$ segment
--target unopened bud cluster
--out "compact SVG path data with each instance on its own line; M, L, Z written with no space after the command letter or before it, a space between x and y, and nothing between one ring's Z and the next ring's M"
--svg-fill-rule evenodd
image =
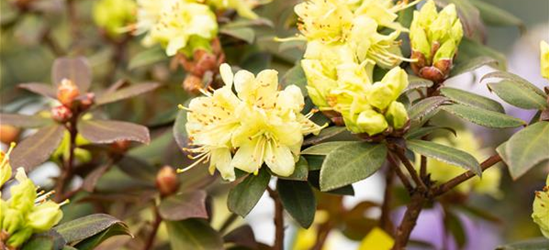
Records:
M439 12L437 12L436 6L433 0L429 0L419 11L414 11L414 17L410 29L410 38L412 50L412 57L415 61L411 65L416 75L434 82L439 83L445 80L448 76L453 65L453 61L456 54L463 35L463 30L462 25L456 13L456 8L454 4L449 4Z
M57 98L61 105L56 106L51 109L51 114L53 119L59 122L64 123L70 120L76 112L79 112L87 109L93 105L95 97L93 93L86 93L82 95L76 84L71 80L67 79L63 79L59 84L57 91Z
M23 169L19 167L15 179L18 183L12 186L10 190L11 197L8 200L0 199L0 222L1 232L0 232L2 244L9 249L17 249L21 246L35 233L41 233L49 230L59 222L63 216L60 206L62 205L47 199L52 193L37 192L37 188L31 180L26 175ZM5 155L2 151L0 157L1 162L0 169L0 187L11 178L11 167L9 164L9 154L14 145L9 150Z
M156 179L156 186L158 190L162 196L168 196L175 193L178 190L179 186L179 181L177 175L176 170L170 166L165 166L161 168L157 174Z

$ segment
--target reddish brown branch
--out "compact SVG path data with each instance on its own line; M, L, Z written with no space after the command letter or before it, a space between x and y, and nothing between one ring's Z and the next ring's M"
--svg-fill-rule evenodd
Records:
M154 245L154 241L160 225L162 221L162 219L156 207L154 208L155 218L152 225L152 230L148 237L143 249L143 250L147 250L152 249L153 245Z
M410 237L412 231L416 225L419 216L424 205L427 200L423 193L417 192L412 195L411 200L407 207L405 214L399 226L396 231L395 243L392 250L401 250L405 249Z
M381 213L379 225L384 231L392 235L393 233L393 224L390 217L392 197L392 188L394 180L395 173L394 169L389 166L388 170L386 174L386 183L383 203L381 207Z
M275 214L274 218L275 230L275 240L273 248L275 250L284 250L284 223L283 210L283 206L280 200L280 198L277 192L269 187L268 186L267 190L274 202Z
M390 166L399 178L401 182L408 192L408 193L412 193L414 188L413 187L408 179L408 178L402 171L399 166L400 165L391 155L387 155L389 156L387 157L390 162Z
M426 190L428 189L424 182L422 181L413 165L412 164L402 151L397 149L397 150L392 151L400 160L404 165L408 171L410 175L414 181L417 187L423 189L421 190Z

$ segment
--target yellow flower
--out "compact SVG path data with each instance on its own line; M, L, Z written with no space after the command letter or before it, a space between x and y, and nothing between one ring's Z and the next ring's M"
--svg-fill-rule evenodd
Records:
M487 194L497 198L501 197L502 193L499 189L499 185L501 177L501 172L496 168L492 168L483 172L482 178L476 177L457 186L456 190L463 193L467 193L472 191L481 194ZM486 159L489 155L481 149L479 142L472 133L465 130L458 130L455 138L453 134L447 137L438 137L433 140L433 142L453 147L466 152L472 155L479 161ZM445 182L465 172L463 168L433 159L428 159L427 169L431 175L432 179L438 182ZM420 156L415 158L419 160Z
M197 3L193 3L185 1L173 1L167 4L162 1L157 5L164 5L161 11L158 19L150 29L148 34L144 41L145 45L159 44L166 48L166 52L168 56L173 56L179 51L184 52L188 55L192 54L194 48L209 48L209 41L216 36L218 27L216 17L207 5ZM145 20L143 26L148 26L151 20ZM150 15L153 16L157 9L153 10Z
M547 42L543 41L541 41L540 44L540 55L541 75L545 78L549 79L549 45Z
M317 40L328 43L340 41L344 41L350 28L352 27L353 12L349 9L344 0L309 0L295 6L294 11L298 15L300 22L297 26L301 32L309 41L313 40Z
M135 21L135 13L137 9L136 3L132 0L100 0L95 3L93 10L93 17L94 21L97 25L105 30L110 36L114 37L118 37L123 30L127 26Z
M0 151L0 188L11 178L12 172L12 168L9 162L9 157L11 152L15 146L15 143L10 143L10 147L6 153Z
M234 9L241 16L250 19L257 19L258 15L251 10L259 5L261 1L253 0L208 0L208 4L212 5L217 9Z
M533 205L533 210L532 217L535 223L539 226L542 233L546 238L549 238L549 175L546 182L546 185L543 189L543 191L536 191L534 200Z
M311 133L318 133L322 128L308 120L309 116L305 116L300 113L304 106L303 96L300 89L292 84L282 91L278 91L278 73L273 70L265 70L259 73L257 77L248 71L242 70L233 75L229 65L223 64L219 70L226 86L211 93L204 93L208 96L193 99L190 104L188 110L186 129L194 147L186 150L197 154L198 161L185 169L189 169L199 162L211 160L210 171L216 168L220 171L223 178L230 181L235 180L234 172L235 168L251 173L257 173L262 164L266 163L273 173L283 176L287 176L293 173L299 154L304 135ZM237 96L231 91L234 83Z
M381 229L377 227L370 231L366 237L362 240L358 250L376 249L377 250L387 250L392 249L392 248L394 244L394 240L391 236Z

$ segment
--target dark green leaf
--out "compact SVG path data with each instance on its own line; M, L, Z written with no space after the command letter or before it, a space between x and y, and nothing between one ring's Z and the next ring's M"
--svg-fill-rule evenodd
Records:
M538 164L549 159L548 148L549 150L549 122L545 121L541 121L527 127L512 136L504 145L500 146L497 150L508 165L511 176L515 179L517 179Z
M468 153L451 147L436 143L428 141L418 140L410 140L406 142L408 148L414 152L418 154L433 158L446 163L461 167L467 170L470 170L476 174L476 175L481 176L482 172L481 168L477 160L472 156Z
M57 99L57 95L56 90L53 89L50 85L43 83L25 83L17 85L19 86L17 87L22 88L37 94L39 94L43 96L48 97L55 99Z
M267 170L261 169L257 175L250 175L235 187L229 192L228 201L228 206L229 210L243 217L245 217L253 208L257 203L265 191L270 180L270 176Z
M165 221L167 228L171 245L171 249L175 249L210 250L223 250L223 241L220 234L210 226L205 220L199 219L188 219L181 221Z
M309 168L307 160L303 157L301 156L298 162L296 162L294 171L291 175L286 177L282 176L276 176L280 179L291 180L302 181L306 181L308 177Z
M445 130L450 132L457 136L457 132L453 129L449 127L444 127L428 126L424 126L426 127L421 127L410 131L404 135L405 139L418 139L431 133L437 130Z
M128 68L130 70L144 66L150 65L159 62L166 60L167 60L167 57L164 51L160 46L157 46L150 49L141 51L131 58Z
M464 61L459 62L461 63L456 64L454 68L451 71L451 77L459 75L465 73L473 71L483 66L490 66L497 67L499 62L495 59L491 57L487 56L480 56Z
M42 128L32 135L22 141L13 151L10 158L12 166L16 168L23 167L28 173L35 167L46 161L62 141L65 132L65 128L57 123L55 125Z
M541 96L531 89L523 86L514 82L507 80L503 80L499 82L488 83L489 89L494 92L501 98L506 102L514 106L525 109L534 109L543 110L547 108L547 101Z
M463 248L464 246L467 242L467 240L464 227L462 222L459 217L452 212L447 210L445 210L444 217L444 224L446 231L450 233L453 237L457 244L459 248Z
M311 155L306 155L303 157L307 160L309 169L311 171L320 170L322 165L325 158L325 156Z
M504 114L496 112L474 107L466 106L459 104L454 104L452 105L447 105L442 107L442 109L454 115L471 122L481 126L492 128L508 128L519 127L527 124L520 119Z
M333 137L340 134L345 131L347 131L345 127L336 126L332 126L324 129L316 136L312 136L304 140L303 145L303 146L307 146L317 144L325 140Z
M409 118L414 125L421 125L431 117L437 112L439 107L448 101L448 99L444 97L440 96L435 96L433 97L426 98L416 103L409 108L408 112Z
M66 242L61 235L54 230L49 230L49 231L42 233L32 235L32 237L26 241L24 245L21 248L21 250L61 250L65 246Z
M383 144L372 144L364 142L362 143L355 143L346 145L338 148L327 155L323 163L320 173L320 186L322 191L328 191L351 184L364 179L370 176L379 170L384 162L387 154L387 147Z
M296 65L289 70L284 75L281 80L283 86L295 85L299 87L306 98L307 95L308 97L308 92L306 88L307 84L307 80L303 68L302 68L300 63L297 63Z
M159 212L163 219L172 221L176 221L183 220L191 218L202 218L207 219L208 215L206 209L206 192L202 190L196 190L194 191L186 192L179 194L173 195L162 200L159 206Z
M45 126L53 124L53 120L36 115L28 116L30 115L10 114L0 113L0 124L5 125L9 125L17 127L26 128L36 128Z
M309 228L314 220L316 208L316 202L314 194L308 182L300 181L294 181L279 179L277 184L277 188L280 198L285 209L302 227Z
M233 243L238 246L245 247L247 247L247 249L258 249L258 243L256 242L254 233L252 229L249 225L243 225L233 230L222 238L225 240L223 241Z
M333 142L327 142L315 145L310 147L306 149L301 152L302 155L318 155L323 156L327 155L331 152L343 146L345 146L351 144L361 144L361 142L345 141L335 141Z
M149 132L147 128L141 125L131 123L127 122L106 120L81 120L78 124L78 130L81 135L88 140L94 143L105 144L127 140L140 142L146 144L150 142Z
M110 168L110 164L105 164L96 168L86 176L82 184L82 189L88 192L93 192L98 181L105 172Z
M246 42L249 44L253 44L253 43L255 39L255 33L253 29L249 28L241 27L243 28L223 28L219 30L219 33L233 37Z
M67 79L72 81L77 86L81 93L84 93L88 91L91 84L92 78L92 74L91 67L88 62L86 58L82 57L68 58L70 57L63 57L55 60L52 67L52 82L55 89L60 84L63 79Z
M158 169L145 161L139 158L126 154L122 159L117 162L117 167L129 176L136 179L146 181L152 183L154 183Z
M406 92L417 89L428 88L432 86L433 84L433 82L429 80L411 75L408 76L408 81L409 83L404 92Z
M156 89L160 85L157 83L145 83L141 84L138 84L123 88L113 92L104 94L99 96L94 102L98 105L102 105L118 101L136 96Z
M501 104L491 99L466 91L458 89L448 87L444 87L440 89L442 95L446 96L451 100L457 103L462 104L466 106L471 106L493 111L495 112L504 113L505 111Z
M498 68L504 70L507 64L506 57L505 55L485 45L480 42L474 41L465 37L464 37L461 42L459 46L459 54L456 61L455 60L456 65L462 64L479 57L486 56L497 60L497 64Z
M353 187L351 184L342 187L325 192L326 193L338 195L345 195L354 196L355 192ZM311 185L312 186L319 190L320 190L320 186L319 182L320 176L320 171L310 171L308 180ZM316 156L314 157L318 157L320 156Z
M62 235L65 240L69 243L79 242L85 239L89 238L102 232L116 225L120 226L123 230L124 234L131 235L130 231L124 223L116 218L110 215L104 214L95 214L87 216L61 224L54 228L58 233Z
M488 2L480 0L468 0L479 9L481 17L485 23L494 26L517 26L522 32L526 32L526 27L522 20L517 17L511 13L503 9L502 9L495 5L489 4Z
M513 243L497 247L497 249L495 250L544 250L549 249L549 240L545 238L534 238L536 239L531 239L523 241Z
M124 224L115 224L110 227L95 235L90 237L83 240L74 246L79 250L92 250L96 248L100 244L111 237L121 235L131 235L128 227Z
M271 63L272 57L273 56L269 53L263 52L257 52L259 53L254 53L246 57L246 59L242 62L240 66L244 69L245 69L255 74L257 74L263 70L269 68Z

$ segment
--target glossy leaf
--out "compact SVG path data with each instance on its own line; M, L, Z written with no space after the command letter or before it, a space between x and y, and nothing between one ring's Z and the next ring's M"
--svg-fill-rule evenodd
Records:
M508 128L519 127L527 124L520 119L504 114L475 107L466 106L458 104L451 105L443 106L442 109L450 113L463 119L471 122L481 126L492 128Z
M153 48L141 51L131 58L130 63L129 61L128 69L131 70L141 67L149 65L163 61L167 59L164 50L159 46L158 46L153 47Z
M202 190L197 190L173 195L162 200L159 206L159 212L162 218L166 220L175 221L183 220L191 218L202 218L207 219L208 215L206 209L206 192Z
M471 72L483 66L490 66L497 67L499 63L497 60L489 56L484 56L480 55L482 56L475 57L465 61L461 61L458 65L457 63L453 69L452 67L451 73L451 77L459 75L464 73Z
M324 129L319 133L319 135L310 137L305 139L303 143L303 146L307 146L317 144L323 141L336 136L346 131L345 127L336 126L332 126Z
M219 233L212 228L205 220L199 219L188 219L181 221L166 221L165 223L168 231L171 249L184 249L207 250L223 250L223 241Z
M228 206L229 210L243 217L245 217L255 206L265 191L270 180L270 176L267 170L261 169L257 175L251 174L229 192L228 201Z
M19 84L18 87L46 97L57 99L57 95L56 90L54 90L51 86L51 85L43 83L22 83L24 84Z
M325 156L329 154L340 147L345 146L351 144L360 144L363 142L342 141L335 141L333 142L327 142L312 146L306 149L301 152L302 155L316 155Z
M545 121L541 121L527 127L516 133L504 144L497 149L497 150L507 164L511 175L515 180L534 167L543 162L549 160L549 156L548 152L549 146L549 122Z
M448 87L444 87L440 89L441 94L447 97L451 100L457 103L462 104L466 106L471 106L493 111L495 112L504 113L505 111L501 104L491 99L463 90Z
M222 34L230 36L238 39L244 41L249 44L253 44L253 43L255 39L255 34L254 30L250 28L243 27L241 28L223 28L219 30L219 33Z
M132 235L126 225L121 221L114 217L110 215L104 214L94 214L87 216L81 218L64 223L54 228L58 233L62 235L65 240L69 243L79 242L85 239L89 238L102 232L116 225L120 226L125 235Z
M413 124L417 125L421 125L436 113L441 105L445 104L448 100L447 98L440 96L435 96L433 97L426 98L416 103L409 108L408 112L409 118Z
M131 236L129 229L125 224L115 224L110 227L95 235L90 237L83 240L74 246L79 250L91 250L95 249L100 244L111 237L121 235L127 235Z
M102 105L122 100L136 96L156 89L160 85L157 83L145 83L139 84L134 85L124 88L118 90L110 93L107 93L96 98L95 103L98 105Z
M418 140L410 140L406 141L407 147L412 151L418 154L423 155L427 157L433 158L446 163L461 167L467 170L470 170L476 174L476 175L481 176L482 172L480 165L476 159L468 153L451 147L436 143L428 141Z
M522 85L512 81L507 80L503 80L499 82L488 83L489 89L506 102L514 106L525 109L534 109L543 110L547 108L547 101L540 95L530 88L527 88Z
M531 239L513 243L497 247L496 250L542 250L549 249L549 240L545 238L534 238L536 239Z
M9 125L22 128L36 128L45 126L50 125L54 123L52 119L45 118L38 115L34 115L30 116L31 115L10 114L0 113L0 124L5 125Z
M141 125L121 121L99 120L81 120L78 124L78 131L82 136L93 143L106 144L124 140L135 141L147 144L150 142L149 132L147 128Z
M309 168L307 160L303 157L301 156L298 162L295 163L295 166L294 171L291 175L286 177L282 176L276 176L280 179L291 180L302 181L306 181L308 177Z
M362 143L355 143L346 145L338 148L326 156L320 171L320 186L322 191L327 191L348 185L367 178L379 170L385 161L387 153L387 147L383 144L372 144L364 142Z
M92 78L92 74L91 67L88 62L86 58L82 57L76 57L74 58L66 57L55 59L52 68L52 82L55 88L60 84L63 79L67 79L73 81L81 92L83 93L88 91L91 84Z
M304 228L309 228L314 220L316 209L316 202L314 194L308 182L300 181L294 181L279 179L277 185L277 190L285 210Z
M23 167L28 172L37 166L49 159L50 156L62 141L64 135L65 129L62 125L56 124L52 126L41 128L34 134L25 139L15 147L11 155L11 164L14 168Z

